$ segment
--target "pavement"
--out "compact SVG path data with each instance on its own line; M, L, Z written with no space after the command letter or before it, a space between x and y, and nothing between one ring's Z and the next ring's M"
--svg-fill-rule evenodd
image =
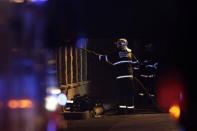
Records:
M171 117L166 113L146 113L142 114L138 114L122 115L105 115L99 118L90 118L82 120L66 120L65 119L63 128L60 128L57 130L62 131L179 131L179 127Z

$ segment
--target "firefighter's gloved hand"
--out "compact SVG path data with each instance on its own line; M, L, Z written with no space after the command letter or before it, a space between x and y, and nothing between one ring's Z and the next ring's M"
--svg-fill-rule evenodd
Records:
M98 55L99 57L99 61L101 61L101 60L104 55Z

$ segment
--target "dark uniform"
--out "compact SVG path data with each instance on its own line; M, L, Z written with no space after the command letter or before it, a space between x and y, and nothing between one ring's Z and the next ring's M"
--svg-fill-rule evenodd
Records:
M158 65L159 65L157 61L157 57L156 57L157 55L155 53L154 47L152 43L147 43L144 47L144 53L145 53L143 58L141 59L143 59L141 69L141 73L139 78L143 81L144 85L146 85L146 87L149 93L149 96L154 97L155 97L156 85L155 86L156 82L156 78L158 69Z
M147 59L143 61L143 66L140 76L143 82L143 84L144 82L149 93L149 96L154 97L155 95L155 89L156 91L155 87L156 75L158 66L158 62L152 61Z
M117 48L113 54L109 55L101 55L99 56L99 60L104 60L108 63L110 59L110 63L115 67L116 74L116 79L118 86L119 93L119 97L118 108L121 109L134 109L134 96L135 90L134 92L133 74L133 67L132 69L133 64L137 63L137 61L132 61L132 50L127 47L127 41L124 39L119 39L118 42L122 40L126 43L123 43L123 45L117 45ZM118 43L116 44L120 44L122 43Z

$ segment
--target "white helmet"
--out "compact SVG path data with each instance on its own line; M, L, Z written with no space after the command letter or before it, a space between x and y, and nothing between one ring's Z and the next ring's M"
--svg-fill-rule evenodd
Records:
M128 41L124 38L121 38L116 41L118 42L115 42L116 46L119 47L124 47L128 45Z

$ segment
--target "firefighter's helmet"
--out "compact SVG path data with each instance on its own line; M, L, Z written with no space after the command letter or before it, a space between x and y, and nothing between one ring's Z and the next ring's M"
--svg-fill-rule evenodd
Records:
M119 47L124 47L128 45L128 43L127 39L123 38L121 38L116 41L118 42L115 42L116 46Z

